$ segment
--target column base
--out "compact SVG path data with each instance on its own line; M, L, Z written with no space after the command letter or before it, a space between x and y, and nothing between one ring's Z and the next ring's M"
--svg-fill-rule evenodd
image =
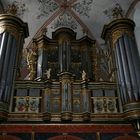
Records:
M51 119L51 114L47 112L44 112L43 115L43 120L46 121L50 121Z
M124 118L128 120L135 120L136 118L136 120L140 118L140 102L131 102L133 103L129 103L123 106L124 114Z
M62 112L61 115L61 120L64 121L71 121L72 119L72 112Z
M90 121L90 113L89 112L85 112L81 115L83 116L83 121Z
M140 118L135 120L130 121L130 122L137 133L140 138Z
M137 120L131 120L130 122L132 125L134 129L140 138L140 119L135 119Z
M127 104L123 106L124 114L124 119L130 122L135 130L140 137L140 102L133 102L128 104Z

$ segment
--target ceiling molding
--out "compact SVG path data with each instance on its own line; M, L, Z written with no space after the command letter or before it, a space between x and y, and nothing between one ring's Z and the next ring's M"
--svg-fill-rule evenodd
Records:
M140 0L134 0L130 5L127 11L125 16L128 18L133 11L138 2L140 2Z
M60 0L53 0L60 5L62 4L62 1Z
M68 5L72 5L79 0L70 0L72 1L68 1Z

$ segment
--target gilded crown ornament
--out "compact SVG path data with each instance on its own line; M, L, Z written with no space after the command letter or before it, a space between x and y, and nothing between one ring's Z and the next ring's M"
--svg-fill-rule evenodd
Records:
M5 13L14 15L19 17L23 16L24 13L27 9L25 4L20 1L21 2L14 1L14 2L9 4L4 12Z
M122 18L124 17L124 12L122 8L119 3L116 3L114 7L110 9L105 10L104 13L108 18L112 20Z
M9 4L5 12L6 13L16 15L17 14L17 10L18 8L16 4L15 6L15 3L11 4L12 5Z

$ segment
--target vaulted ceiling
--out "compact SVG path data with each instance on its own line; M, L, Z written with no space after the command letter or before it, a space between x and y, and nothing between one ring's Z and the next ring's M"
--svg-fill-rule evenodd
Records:
M111 19L111 15L109 13L116 5L117 4L122 8L124 16L128 16L134 7L134 4L138 2L140 0L1 0L2 6L5 10L7 9L8 5L10 5L14 3L17 7L17 14L21 19L22 17L23 21L27 22L29 27L29 37L26 39L25 46L29 46L32 39L33 38L39 36L44 31L46 35L51 38L51 33L57 29L61 27L67 27L73 29L76 33L77 31L77 38L79 38L85 35L85 34L89 36L93 39L96 39L98 44L102 44L104 41L100 38L101 34L104 24L105 24L109 23Z

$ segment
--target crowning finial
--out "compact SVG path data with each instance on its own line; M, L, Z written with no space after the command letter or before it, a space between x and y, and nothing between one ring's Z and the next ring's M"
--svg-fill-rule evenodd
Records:
M110 9L108 9L104 11L104 14L107 15L108 18L112 20L122 18L124 17L124 12L120 5L117 3L114 5L116 6Z
M11 14L17 16L22 16L24 13L26 9L26 5L21 2L14 1L13 3L9 4L8 5L5 11L3 12L6 13Z
M115 7L113 8L112 12L112 16L114 19L118 18L122 18L123 16L123 11L120 5L117 3Z
M17 4L16 6L14 2L13 4L9 4L6 10L5 9L5 13L16 15L17 15L17 8L18 10Z

